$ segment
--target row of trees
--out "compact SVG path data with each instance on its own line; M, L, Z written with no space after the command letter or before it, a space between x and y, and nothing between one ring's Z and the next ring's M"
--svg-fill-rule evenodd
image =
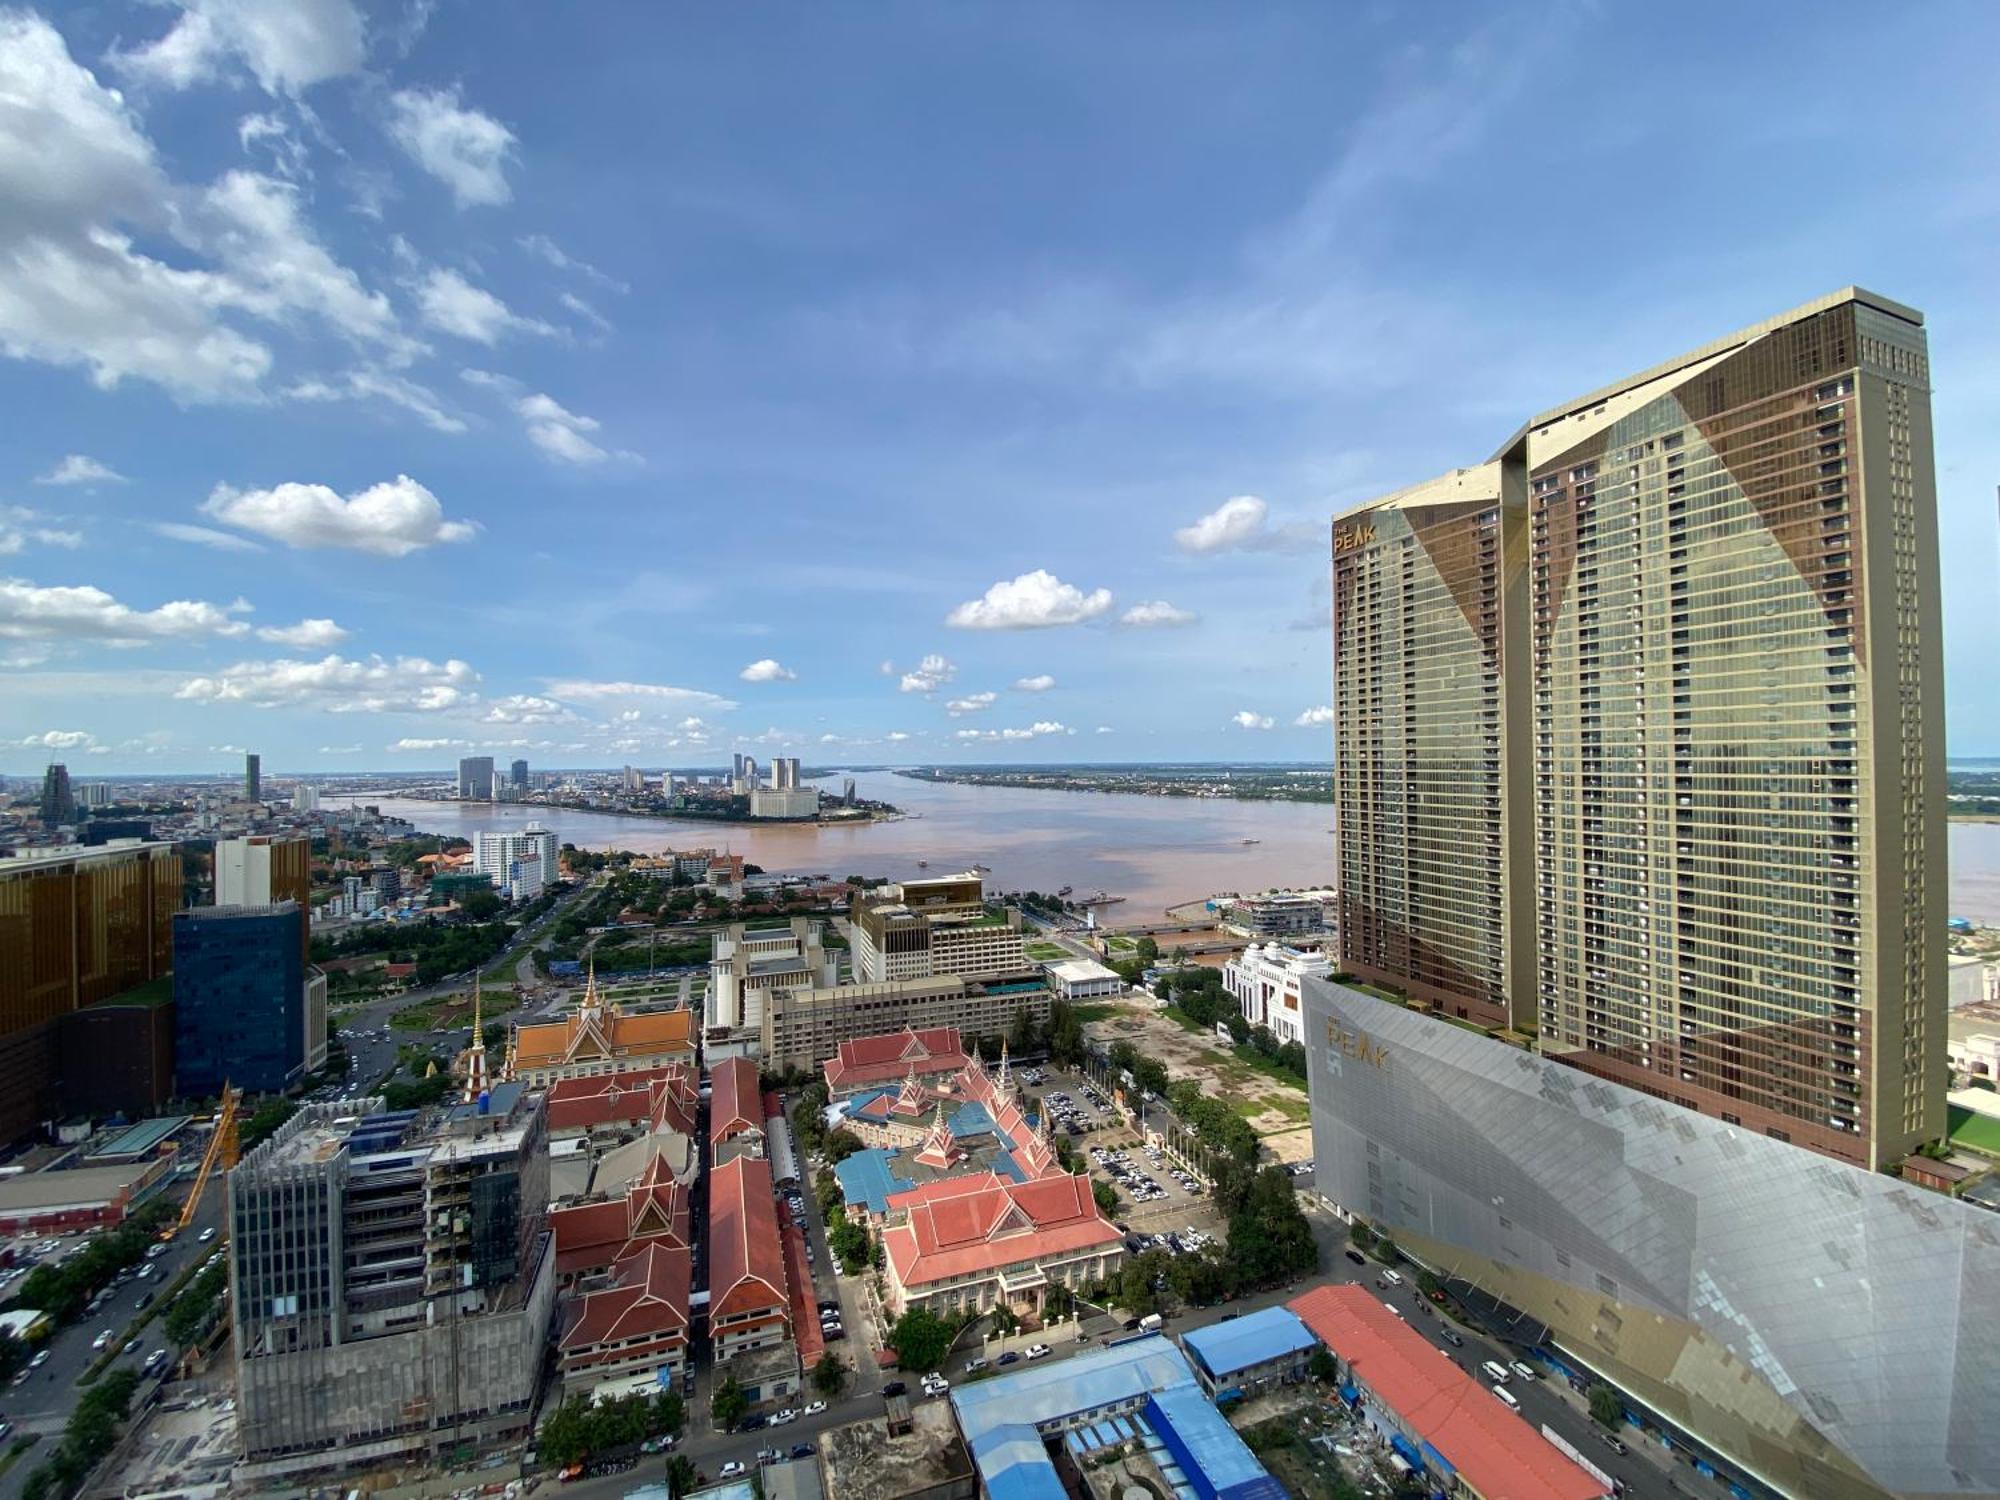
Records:
M1171 1301L1186 1305L1204 1305L1296 1279L1318 1270L1319 1252L1309 1224L1297 1204L1290 1176L1282 1167L1268 1166L1245 1177L1227 1219L1226 1249L1176 1255L1157 1248L1127 1258L1116 1277L1096 1291L1117 1306L1140 1315L1163 1309Z
M583 1395L572 1396L546 1418L536 1443L541 1457L561 1467L636 1444L661 1435L680 1436L686 1420L681 1396L664 1390L650 1395L636 1394L598 1403Z
M227 1261L225 1256L217 1255L174 1300L162 1319L162 1329L172 1346L183 1348L193 1345L204 1335L221 1314L222 1300L227 1291Z
M37 1310L48 1314L57 1326L67 1325L79 1315L93 1296L125 1270L143 1260L159 1228L175 1214L171 1205L156 1199L143 1206L119 1228L93 1236L81 1250L58 1263L42 1263L24 1277L7 1306Z
M47 1460L26 1477L22 1489L23 1500L60 1500L74 1493L115 1444L140 1379L137 1371L122 1369L113 1371L82 1394L70 1416L63 1436Z
M373 923L358 927L337 939L318 937L312 943L312 961L322 963L338 958L380 954L393 962L415 962L417 983L430 985L450 974L486 964L504 947L512 931L505 921L450 923L434 916L421 920L399 923Z

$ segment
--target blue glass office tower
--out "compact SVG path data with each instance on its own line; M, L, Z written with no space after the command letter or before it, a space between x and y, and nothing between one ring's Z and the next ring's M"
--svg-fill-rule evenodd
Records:
M266 906L218 906L181 911L174 917L174 989L176 1005L176 1091L186 1098L218 1094L226 1082L249 1092L277 1092L298 1080L305 1072L304 975L299 926L306 919L296 903L289 901Z

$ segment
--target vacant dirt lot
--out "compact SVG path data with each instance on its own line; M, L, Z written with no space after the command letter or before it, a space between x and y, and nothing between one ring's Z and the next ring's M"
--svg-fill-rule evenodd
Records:
M1276 1159L1285 1162L1306 1160L1312 1155L1306 1091L1267 1074L1238 1059L1228 1047L1216 1040L1196 1034L1143 1002L1119 1005L1112 1014L1088 1023L1085 1034L1092 1040L1108 1044L1121 1040L1130 1042L1137 1050L1162 1062L1172 1079L1192 1078L1201 1083L1205 1092L1244 1115Z

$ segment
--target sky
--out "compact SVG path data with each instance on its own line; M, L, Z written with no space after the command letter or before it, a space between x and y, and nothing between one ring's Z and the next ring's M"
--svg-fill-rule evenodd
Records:
M0 4L0 773L224 772L254 749L272 772L441 767L470 752L552 766L717 764L733 749L829 764L1327 758L1327 520L1336 510L1486 456L1532 412L1851 282L1923 309L1932 341L1950 751L2000 755L1996 377L2000 377L2000 9L1987 4L1055 5L712 6L495 0L191 0Z

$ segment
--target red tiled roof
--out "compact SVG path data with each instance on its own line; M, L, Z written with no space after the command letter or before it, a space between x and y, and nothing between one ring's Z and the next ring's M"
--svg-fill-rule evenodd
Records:
M941 1027L920 1030L906 1029L840 1042L836 1055L825 1064L824 1075L830 1090L853 1090L873 1084L895 1083L907 1076L913 1064L919 1074L957 1072L969 1061L957 1028Z
M548 1217L555 1239L557 1273L563 1276L609 1265L626 1240L629 1220L627 1206L621 1198L603 1202L583 1204L552 1210Z
M629 1258L612 1286L586 1293L572 1304L558 1346L567 1351L687 1329L689 1321L690 1251L653 1244Z
M721 1144L744 1132L762 1129L764 1116L762 1112L758 1070L755 1063L744 1057L734 1057L721 1063L710 1070L712 1089L710 1113L710 1137L712 1146Z
M737 1157L715 1168L710 1175L709 1269L712 1323L725 1315L785 1305L787 1281L775 1207L770 1164L760 1157Z
M1470 1488L1490 1500L1598 1500L1606 1489L1365 1289L1356 1285L1321 1285L1288 1303L1312 1332L1421 1438L1431 1444L1457 1471Z
M780 1095L774 1091L765 1091L762 1096L762 1106L764 1118L768 1121L776 1119L782 1120L784 1112Z
M617 1123L634 1123L648 1118L652 1111L656 1084L678 1093L683 1086L692 1094L692 1073L683 1065L676 1064L595 1076L560 1080L551 1087L546 1100L549 1129L585 1129ZM692 1130L691 1110L687 1129Z
M907 1210L907 1222L883 1231L885 1250L905 1286L920 1286L945 1278L981 1272L1026 1259L1047 1259L1120 1243L1121 1233L1098 1211L1087 1175L1057 1174L1018 1185L988 1173L939 1180L887 1198L888 1211Z
M820 1329L818 1311L814 1302L816 1290L806 1258L806 1245L802 1231L787 1218L781 1225L786 1263L790 1275L792 1326L802 1368L808 1369L817 1362L824 1350L825 1341Z

